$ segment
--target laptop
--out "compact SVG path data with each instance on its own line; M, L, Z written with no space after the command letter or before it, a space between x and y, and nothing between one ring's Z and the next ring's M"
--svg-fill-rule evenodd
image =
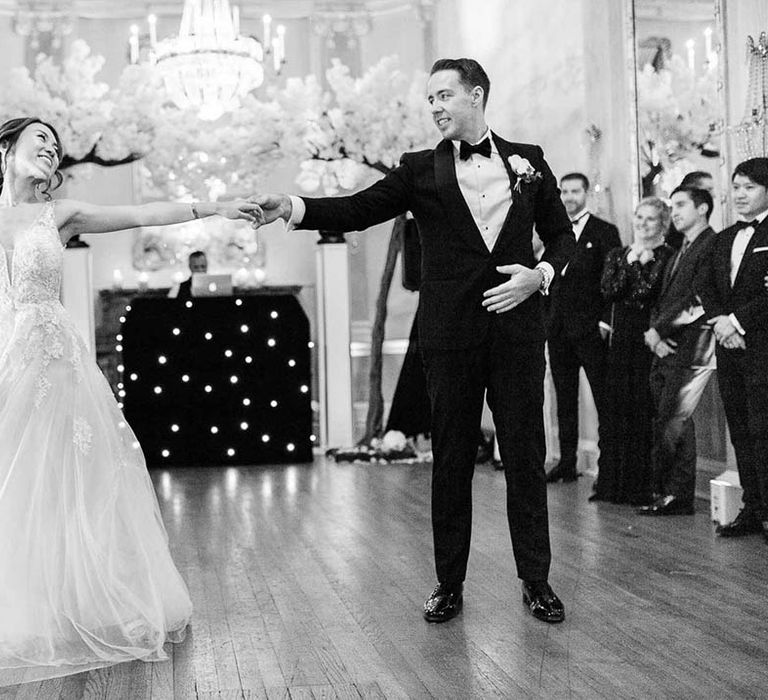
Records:
M192 297L231 296L233 292L232 278L231 274L218 274L194 273L192 276L191 293Z

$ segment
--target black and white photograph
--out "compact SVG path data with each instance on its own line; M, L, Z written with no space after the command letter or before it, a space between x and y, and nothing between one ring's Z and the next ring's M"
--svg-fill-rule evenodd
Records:
M0 700L220 700L579 698L760 698L768 686L768 5L763 0L19 0L0 0Z

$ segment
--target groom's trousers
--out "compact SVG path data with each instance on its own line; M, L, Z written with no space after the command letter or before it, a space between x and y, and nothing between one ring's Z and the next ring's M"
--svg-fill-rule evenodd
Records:
M458 584L465 579L470 546L472 515L472 483L484 395L493 414L507 485L506 505L508 521L519 578L530 581L547 579L551 558L548 525L546 478L544 469L545 445L543 418L543 386L545 365L543 341L523 342L501 337L492 322L489 336L482 345L462 350L440 350L421 348L432 410L433 477L432 482L432 519L437 577L442 584Z

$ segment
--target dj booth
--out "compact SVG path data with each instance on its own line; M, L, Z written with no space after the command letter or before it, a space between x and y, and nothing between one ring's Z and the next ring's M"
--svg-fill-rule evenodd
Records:
M313 444L311 402L311 365L309 321L294 294L197 298L190 301L152 297L132 299L121 328L125 415L136 434L150 466L280 463L311 461Z

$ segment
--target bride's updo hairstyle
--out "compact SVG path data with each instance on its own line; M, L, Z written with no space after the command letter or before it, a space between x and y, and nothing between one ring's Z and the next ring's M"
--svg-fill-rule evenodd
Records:
M37 117L22 117L9 120L0 125L0 147L4 148L7 153L12 151L22 132L29 126L33 124L42 124L51 130L56 142L56 149L60 162L64 154L61 140L56 130L52 125ZM46 199L50 199L50 192L58 188L63 182L63 176L58 169L49 182L39 189L40 194ZM2 191L6 167L5 157L0 152L0 191Z

